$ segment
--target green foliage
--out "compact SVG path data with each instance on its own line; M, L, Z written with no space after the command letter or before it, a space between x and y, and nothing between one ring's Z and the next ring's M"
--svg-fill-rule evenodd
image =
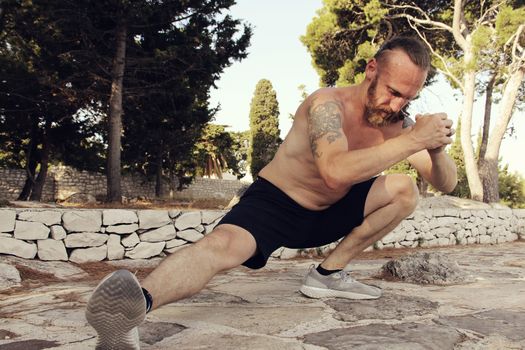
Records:
M499 188L500 198L503 204L507 205L514 208L525 208L525 182L522 176L517 173L511 173L508 169L508 165L503 166L505 167L499 169Z
M250 171L254 179L261 169L272 160L281 141L279 135L279 109L276 94L270 81L262 78L257 84L251 103L250 114L250 118L251 148L249 154Z
M457 169L457 180L458 180L456 188L450 193L450 195L463 198L470 198L470 190L466 174L464 157L463 150L461 146L461 118L459 118L454 141L451 145L447 152L448 152L449 156L453 159Z

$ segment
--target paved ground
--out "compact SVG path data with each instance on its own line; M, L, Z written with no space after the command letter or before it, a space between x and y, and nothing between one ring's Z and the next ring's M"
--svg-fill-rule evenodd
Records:
M450 286L425 286L380 280L373 277L390 256L409 253L414 251L394 251L366 256L352 264L355 277L384 288L384 297L373 301L350 301L339 299L315 300L303 297L298 292L301 280L312 260L271 261L266 269L256 271L240 268L216 277L204 291L191 299L166 306L149 314L141 330L142 349L277 349L282 350L309 349L404 349L525 349L525 241L493 246L475 246L434 250L445 252L475 279L473 283ZM84 320L84 306L99 278L116 267L105 263L91 264L79 266L63 263L37 263L19 259L2 257L0 261L17 266L23 278L23 286L0 292L0 350L27 349L93 349L96 335ZM157 262L133 262L128 268L142 276Z

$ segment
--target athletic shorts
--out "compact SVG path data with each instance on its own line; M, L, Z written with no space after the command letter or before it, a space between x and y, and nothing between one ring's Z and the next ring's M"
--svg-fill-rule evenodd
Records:
M350 233L353 229L361 224L364 218L364 206L369 191L376 177L353 186L343 198L326 209L318 211L310 210L302 207L272 183L259 176L241 197L239 202L226 214L218 224L232 224L245 229L255 238L257 249L255 255L242 264L255 270L264 267L270 255L280 247L295 248L309 248L322 246L336 241Z

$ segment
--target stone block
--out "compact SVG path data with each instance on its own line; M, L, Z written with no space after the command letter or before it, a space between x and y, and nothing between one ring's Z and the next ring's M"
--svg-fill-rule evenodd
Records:
M166 244L165 242L158 242L154 243L146 242L141 242L135 247L131 250L126 252L124 256L134 259L145 259L159 255L163 250Z
M137 233L132 233L132 234L128 236L121 239L121 244L125 247L133 247L140 243L140 241L139 237Z
M60 225L61 221L62 213L58 211L54 211L48 210L39 211L27 210L28 211L23 211L18 214L18 220L34 222L38 222L44 224L48 226L56 225Z
M480 235L479 238L479 243L484 244L492 243L491 242L491 237L487 235Z
M67 232L99 232L102 225L102 215L100 211L79 210L66 212L62 215L63 225Z
M436 217L440 217L445 216L445 209L443 208L434 208L433 211L433 216Z
M125 234L130 234L138 230L139 226L135 223L131 224L125 224L110 226L106 227L105 230L106 233Z
M103 245L98 247L84 248L74 249L71 253L69 260L73 262L78 263L95 262L104 260L107 256L107 245Z
M17 220L15 227L14 236L16 239L31 240L35 240L46 239L49 237L50 229L42 223L36 222L21 221Z
M39 240L37 242L38 253L38 257L40 260L53 261L57 261L59 260L64 261L68 261L68 255L65 247L63 242L59 240L49 239Z
M139 228L142 229L148 229L162 227L172 222L168 214L168 211L164 210L138 210Z
M225 215L225 211L203 211L202 214L202 224L207 225L208 225L216 221L217 221Z
M122 209L109 209L107 210L103 210L102 215L103 225L108 226L118 225L123 224L134 224L138 223L138 217L135 211Z
M296 249L284 248L281 252L279 258L284 260L285 259L290 259L298 257L300 255L298 250Z
M16 211L12 210L0 210L0 232L10 232L14 231L15 227L16 215Z
M58 225L53 225L55 226L51 226L50 230L51 234L51 238L55 240L61 240L65 239L66 235L66 232L62 226Z
M452 208L445 208L445 216L452 217L459 217L460 215L458 209Z
M173 209L168 211L168 214L171 219L175 219L176 218L181 214L181 210Z
M78 233L68 234L64 240L66 247L70 248L93 247L97 247L102 245L108 241L108 235L99 233L91 232L84 232L82 233Z
M177 234L174 226L171 223L167 225L154 230L148 231L139 235L140 241L145 242L158 242L171 240L175 238Z
M463 219L467 219L471 217L472 214L470 210L466 210L462 209L464 210L460 210L459 215L459 217Z
M5 254L12 255L28 259L32 259L36 256L37 252L37 245L34 243L29 243L13 238L0 237L0 254Z
M193 243L196 242L204 237L205 236L198 231L194 229L189 229L187 230L177 232L177 237Z
M165 249L170 249L176 247L177 247L188 244L187 243L187 241L180 239L176 239L178 238L167 241L166 244Z
M191 228L195 228L201 225L201 212L196 211L194 212L188 212L184 213L175 220L175 226L177 230L182 231Z
M447 237L448 238L450 234L454 232L454 229L449 227L439 227L433 230L432 231L433 235L434 235L439 238Z
M115 234L110 234L107 243L107 256L108 260L119 260L124 258L124 252L125 254L124 248L121 244L121 238L119 235Z

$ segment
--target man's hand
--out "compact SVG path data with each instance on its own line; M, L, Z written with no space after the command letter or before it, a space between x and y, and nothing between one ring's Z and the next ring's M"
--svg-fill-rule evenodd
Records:
M438 153L443 151L448 144L452 143L452 139L451 137L455 132L452 126L453 123L444 112L435 114L416 115L416 122L411 132L416 141L420 143L427 149L429 153Z

